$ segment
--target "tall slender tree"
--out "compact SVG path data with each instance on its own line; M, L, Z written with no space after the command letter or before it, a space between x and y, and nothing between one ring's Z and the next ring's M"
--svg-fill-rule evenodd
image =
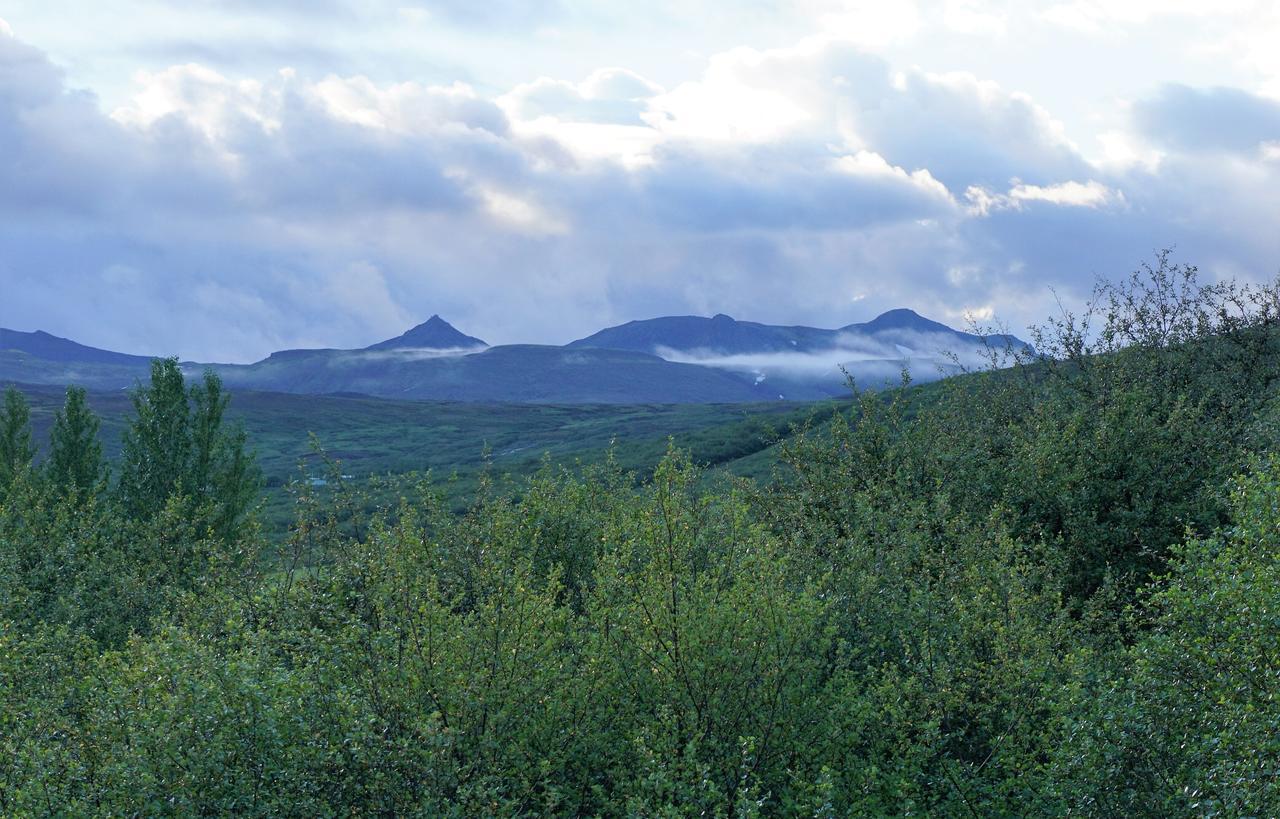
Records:
M246 450L246 439L242 428L227 424L224 416L231 397L224 391L220 377L211 370L206 370L200 383L191 388L190 395L193 413L191 420L192 446L190 470L190 491L208 504L211 526L217 535L224 538L231 537L260 490L260 474L252 457Z
M188 401L183 377L176 358L153 360L149 386L138 386L131 395L136 417L124 433L120 481L118 487L121 502L126 511L138 519L148 519L161 509L172 494L184 492L191 445Z
M30 426L30 409L25 396L14 387L8 387L5 392L3 405L0 409L0 489L6 489L18 474L30 466L35 455Z
M46 474L55 488L64 493L75 492L82 495L96 491L106 478L107 468L99 438L100 420L88 406L86 391L82 387L68 387L63 409L56 414L50 437L50 451Z

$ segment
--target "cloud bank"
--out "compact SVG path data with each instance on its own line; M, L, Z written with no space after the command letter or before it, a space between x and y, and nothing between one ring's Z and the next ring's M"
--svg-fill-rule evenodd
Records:
M903 305L957 325L965 314L996 315L1017 331L1052 308L1051 285L1069 302L1082 296L1097 275L1120 276L1156 248L1176 243L1179 257L1218 275L1269 277L1280 263L1280 103L1238 88L1165 85L1132 102L1113 157L1087 158L1052 112L1026 94L969 73L927 71L877 53L924 23L919 15L883 20L875 41L839 36L840 10L832 7L834 33L774 49L735 48L711 55L695 75L662 83L623 66L604 66L578 77L537 77L491 93L462 82L382 82L360 74L305 75L291 69L245 77L196 62L137 74L131 99L108 110L91 92L73 87L47 53L0 27L0 327L43 329L99 346L203 360L251 361L284 347L358 347L395 335L433 312L492 342L565 342L609 324L662 314L727 312L771 323L839 326ZM974 4L952 4L955 25L992 37L1008 26ZM1098 4L1063 4L1054 24L1089 29ZM479 26L462 4L432 3L426 13ZM552 22L566 7L549 3L538 14Z

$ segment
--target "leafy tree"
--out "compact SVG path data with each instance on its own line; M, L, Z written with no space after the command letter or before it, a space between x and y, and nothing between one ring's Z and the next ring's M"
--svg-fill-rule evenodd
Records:
M153 360L149 387L138 386L131 395L136 417L124 433L121 470L118 488L120 500L126 512L136 519L149 519L162 509L171 495L185 493L190 487L189 471L191 462L190 411L182 373L175 358Z
M232 538L257 496L261 477L251 455L246 452L246 440L242 429L228 427L223 416L230 398L223 392L221 381L213 371L206 371L201 382L188 391L176 358L153 360L150 385L136 388L132 397L136 417L125 433L118 493L122 506L135 520L146 521L156 516L175 495L188 499L192 515L205 522L218 538Z
M68 387L63 409L56 413L51 433L49 457L45 469L50 482L62 492L73 492L83 495L94 491L106 480L107 468L99 438L100 419L88 408L86 390L78 387Z
M30 409L25 396L14 387L8 387L5 392L3 407L0 407L0 490L8 487L17 475L31 465L35 454L30 427Z
M203 375L201 382L190 389L192 416L190 426L192 434L192 462L190 468L190 490L196 497L208 499L210 506L210 524L216 536L229 539L237 530L245 514L256 500L262 484L260 471L247 448L247 439L243 427L229 425L223 418L230 399L216 373L208 369Z

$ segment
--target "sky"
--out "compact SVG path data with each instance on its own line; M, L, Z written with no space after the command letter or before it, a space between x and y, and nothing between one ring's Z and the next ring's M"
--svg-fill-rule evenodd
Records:
M1280 3L1248 0L1050 0L1046 2L806 0L525 0L188 0L184 2L8 0L0 8L0 327L47 331L111 350L247 363L288 347L365 347L437 314L490 343L564 343L610 325L659 315L720 313L767 323L839 327L903 306L954 326L993 322L1017 332L1084 301L1096 280L1120 278L1166 246L1209 279L1270 280L1280 269Z

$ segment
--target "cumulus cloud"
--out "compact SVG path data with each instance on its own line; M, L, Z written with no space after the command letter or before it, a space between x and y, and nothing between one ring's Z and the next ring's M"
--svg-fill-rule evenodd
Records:
M799 69L798 54L790 50L762 52L745 47L713 57L703 78L684 83L651 101L645 122L667 135L691 139L749 143L770 142L784 137L810 122L817 112L805 105L805 94L814 92L802 75L773 73L772 68L784 61Z
M731 49L708 58L699 72L662 83L617 66L565 78L533 79L495 91L457 82L394 82L360 74L308 76L290 70L246 77L189 63L138 74L132 98L106 112L92 93L74 89L42 51L6 35L0 41L0 248L0 326L45 330L125 351L242 362L293 346L359 347L397 334L433 312L492 342L563 342L628 319L664 314L727 312L774 323L841 326L901 305L958 325L965 314L992 310L1017 330L1049 308L1051 283L1068 298L1087 289L1096 273L1118 274L1166 243L1210 272L1268 275L1280 254L1274 224L1280 220L1280 168L1269 100L1223 89L1166 89L1133 102L1133 122L1116 140L1135 156L1161 155L1159 162L1090 163L1038 101L978 76L902 66L855 43L824 36L779 49ZM986 14L984 5L956 4L957 13Z

